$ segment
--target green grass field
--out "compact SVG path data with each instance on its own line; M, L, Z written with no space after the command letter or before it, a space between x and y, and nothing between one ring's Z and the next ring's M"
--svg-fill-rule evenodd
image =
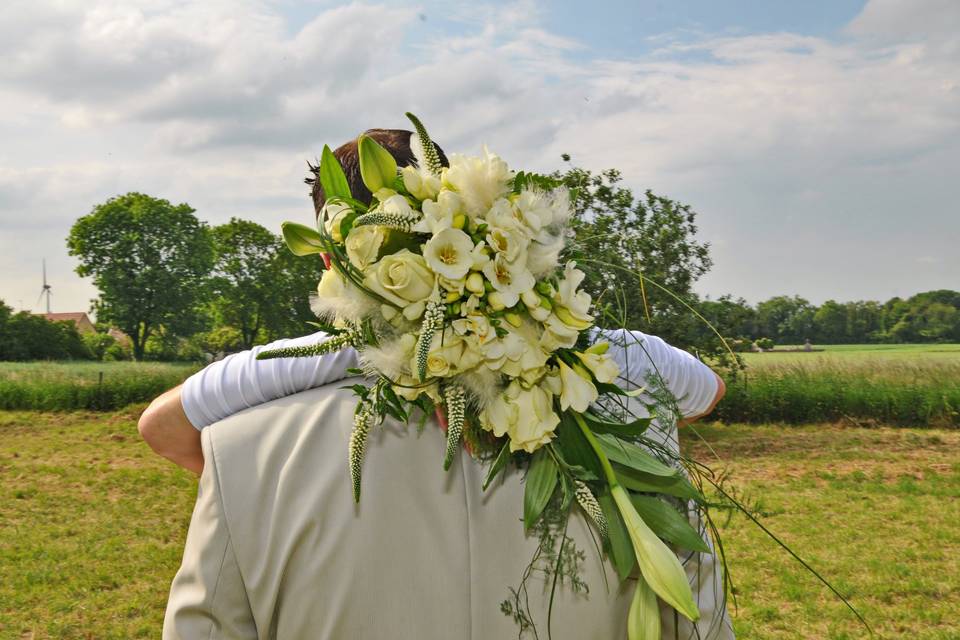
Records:
M749 367L757 367L795 362L813 364L826 361L840 363L865 362L876 363L884 361L910 361L916 363L960 363L960 344L854 344L850 345L815 345L815 349L823 349L823 351L804 352L775 351L760 353L741 353ZM803 347L795 345L781 345L776 349L798 349Z
M829 345L824 352L744 353L747 368L734 379L728 378L728 391L715 416L727 422L768 423L772 422L799 423L844 421L853 424L886 424L894 426L960 426L960 345Z
M194 478L153 455L136 435L136 410L108 413L76 412L49 413L0 411L0 638L65 639L158 638L169 583L177 567L196 490ZM762 496L763 521L833 580L865 613L882 638L947 639L960 637L960 460L960 432L934 429L847 428L825 425L795 427L706 425L698 428L721 461L702 443L690 447L702 461L730 470L733 484L751 502ZM740 605L735 621L739 639L866 638L853 617L805 572L739 516L722 527Z
M146 402L170 387L176 386L197 369L197 365L178 363L159 363L66 361L62 362L0 362L0 409L72 410L77 409L109 410L120 408L135 402Z

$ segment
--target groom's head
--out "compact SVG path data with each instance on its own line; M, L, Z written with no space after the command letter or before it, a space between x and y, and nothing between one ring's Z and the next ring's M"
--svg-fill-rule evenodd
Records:
M364 133L390 152L400 168L415 164L415 157L410 145L412 131L397 129L369 129ZM363 202L369 202L373 196L363 183L360 171L357 140L355 139L340 146L333 152L343 169L353 197ZM327 198L320 181L316 178L316 168L311 166L312 175L305 181L312 186L311 194L313 199L316 214L318 217ZM448 166L447 159L442 149L434 143L443 165Z

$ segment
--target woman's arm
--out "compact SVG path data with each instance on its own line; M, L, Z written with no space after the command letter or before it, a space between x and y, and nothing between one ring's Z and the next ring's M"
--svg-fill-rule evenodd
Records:
M357 354L352 348L322 356L257 360L257 354L264 350L285 347L304 346L322 342L328 334L319 332L311 335L293 339L284 339L231 355L206 367L189 378L180 386L170 390L154 400L141 417L138 427L142 436L157 453L184 467L200 474L204 465L200 449L199 430L226 417L250 407L348 377L347 370L358 365Z
M180 466L197 474L202 474L204 459L201 451L200 432L188 419L181 403L181 384L156 398L147 408L141 416L138 423L138 432L155 452Z
M676 400L681 425L690 423L709 414L724 395L725 387L723 380L706 365L687 352L670 345L660 338L637 331L615 330L600 330L595 338L609 341L612 347L609 353L621 368L621 382L627 389L642 387L659 381Z

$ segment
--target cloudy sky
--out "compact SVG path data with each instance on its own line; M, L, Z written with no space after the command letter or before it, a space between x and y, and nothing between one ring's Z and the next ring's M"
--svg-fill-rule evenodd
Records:
M46 257L55 311L85 310L96 289L76 275L64 241L73 220L113 195L135 190L194 206L199 217L215 225L237 215L276 229L283 219L310 220L311 209L302 180L307 159L315 158L324 143L339 144L371 126L404 127L406 109L418 113L444 148L472 153L486 142L515 166L544 170L559 168L564 151L588 168L618 167L636 190L648 188L690 204L699 212L700 238L711 243L715 267L697 286L703 294L734 293L755 302L775 294L798 293L813 301L884 298L937 288L960 288L960 4L954 0L832 0L775 3L741 0L464 3L450 2L351 4L286 0L181 2L174 0L134 2L7 0L0 30L0 297L15 308L39 308L41 258Z

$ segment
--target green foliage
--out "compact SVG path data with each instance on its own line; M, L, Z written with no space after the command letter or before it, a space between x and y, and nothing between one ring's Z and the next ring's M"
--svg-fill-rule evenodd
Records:
M250 349L257 341L284 335L302 335L307 327L306 323L314 316L309 309L308 294L316 285L320 272L320 260L304 261L291 260L288 252L276 235L254 222L233 218L228 223L213 228L212 232L216 254L210 289L213 295L210 307L216 327L234 327L240 334L239 349Z
M78 275L91 277L101 293L94 305L99 321L115 324L131 338L134 358L143 360L147 340L162 326L172 335L189 335L199 328L202 319L198 307L205 291L204 283L215 257L208 227L197 219L192 208L185 204L173 205L168 201L137 193L129 193L95 206L91 213L78 219L71 229L67 242L70 255L76 256L81 264L77 268Z
M551 498L557 485L559 469L548 449L545 447L538 450L533 456L525 480L524 507L524 524L528 530L540 517Z
M583 286L601 306L606 305L608 312L599 319L600 326L632 328L659 335L672 344L685 347L698 346L701 350L712 351L720 347L716 336L708 338L696 331L699 321L681 301L696 303L693 284L712 266L708 244L697 240L696 214L689 206L648 191L638 198L629 188L622 186L622 176L617 169L609 169L595 174L587 170L575 167L552 176L569 187L575 212L573 226L576 236L570 255L589 274ZM632 274L640 272L646 282ZM672 296L651 282L668 289Z
M98 331L94 333L89 333L82 336L82 340L93 359L103 361L110 348L116 345L117 341L113 336Z
M15 313L0 300L0 360L13 361L67 359L89 359L92 355L72 322L50 322L45 317L24 312Z

